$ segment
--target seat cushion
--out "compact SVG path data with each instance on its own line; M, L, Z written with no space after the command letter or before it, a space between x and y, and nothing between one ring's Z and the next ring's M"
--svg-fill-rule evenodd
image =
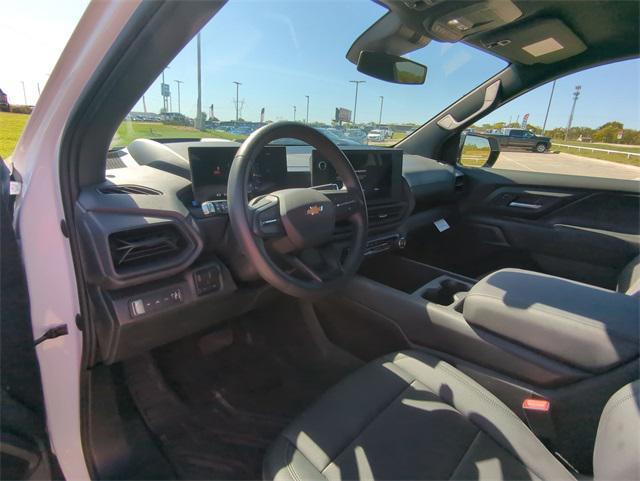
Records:
M444 361L420 351L404 351L381 358L367 365L332 388L285 430L268 451L264 463L264 479L288 480L319 479L323 480L390 479L420 480L425 479L537 479L574 480L572 476L543 445L519 418L494 396L467 376Z

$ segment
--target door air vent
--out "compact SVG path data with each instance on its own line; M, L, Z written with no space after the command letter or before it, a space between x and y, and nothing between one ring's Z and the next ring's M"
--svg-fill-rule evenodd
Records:
M187 241L177 227L170 225L158 225L114 233L109 236L109 247L114 267L116 272L149 266L155 263L172 261L178 256L183 253L187 246Z
M161 195L161 192L147 187L135 185L110 185L112 186L98 188L98 191L103 194L115 194L138 195Z

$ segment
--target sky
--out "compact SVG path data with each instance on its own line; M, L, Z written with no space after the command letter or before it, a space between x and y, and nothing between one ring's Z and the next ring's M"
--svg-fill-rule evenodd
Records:
M354 110L355 87L349 80L366 80L359 88L356 121L377 123L380 112L380 96L384 97L382 123L423 123L461 96L507 66L504 61L462 44L432 43L407 57L427 65L429 69L425 85L415 86L389 84L360 74L344 56L352 42L385 12L384 8L369 0L280 1L232 0L202 29L202 105L205 113L213 103L215 116L225 121L235 119L235 81L241 82L239 98L243 104L242 118L256 122L264 106L267 120L293 119L295 104L297 121L306 118L306 94L309 98L309 121L330 122L337 106ZM24 81L28 103L34 103L38 98L37 85L41 89L88 2L83 0L66 0L54 2L43 0L4 0L0 23L0 44L4 45L0 79L0 87L8 94L10 102L23 103L22 81ZM622 121L627 128L640 128L640 61L632 60L574 74L557 82L547 124L548 128L566 126L574 85L582 86L573 124L595 127L611 120ZM177 80L181 80L180 111L189 116L195 116L197 91L196 66L196 42L194 38L170 64L165 73L165 80L172 89L172 111L178 111ZM529 122L536 125L543 123L551 88L549 84L524 95L483 119L480 123L514 120L529 112ZM158 112L162 105L159 77L149 88L145 96L147 111ZM143 111L141 100L132 110Z

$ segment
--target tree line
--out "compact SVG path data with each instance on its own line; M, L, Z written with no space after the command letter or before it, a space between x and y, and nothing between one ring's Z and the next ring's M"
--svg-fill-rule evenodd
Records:
M623 144L640 145L640 131L638 130L624 128L623 123L616 121L610 121L596 128L584 127L572 127L569 131L568 140L578 140L581 136L583 140L590 138L592 142L613 143ZM506 128L520 128L520 124L514 122L510 123L504 122L498 122L493 124L484 124L471 126L477 130L490 130ZM554 139L564 140L565 134L565 128L546 129L545 135ZM529 124L526 128L531 131L539 135L543 135L542 128L533 124ZM622 130L622 138L617 138Z

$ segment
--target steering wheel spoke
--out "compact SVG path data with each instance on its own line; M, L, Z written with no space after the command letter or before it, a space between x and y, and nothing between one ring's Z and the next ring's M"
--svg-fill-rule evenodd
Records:
M336 221L346 220L362 209L361 204L357 197L347 190L330 190L326 191L320 191L330 199L334 206Z
M311 280L318 283L322 283L325 281L320 274L319 274L311 267L306 263L297 255L287 254L283 254L283 259L292 267L303 274Z
M249 205L249 216L252 227L253 234L261 238L275 238L285 236L279 209L279 201L276 196L266 195L252 200Z

